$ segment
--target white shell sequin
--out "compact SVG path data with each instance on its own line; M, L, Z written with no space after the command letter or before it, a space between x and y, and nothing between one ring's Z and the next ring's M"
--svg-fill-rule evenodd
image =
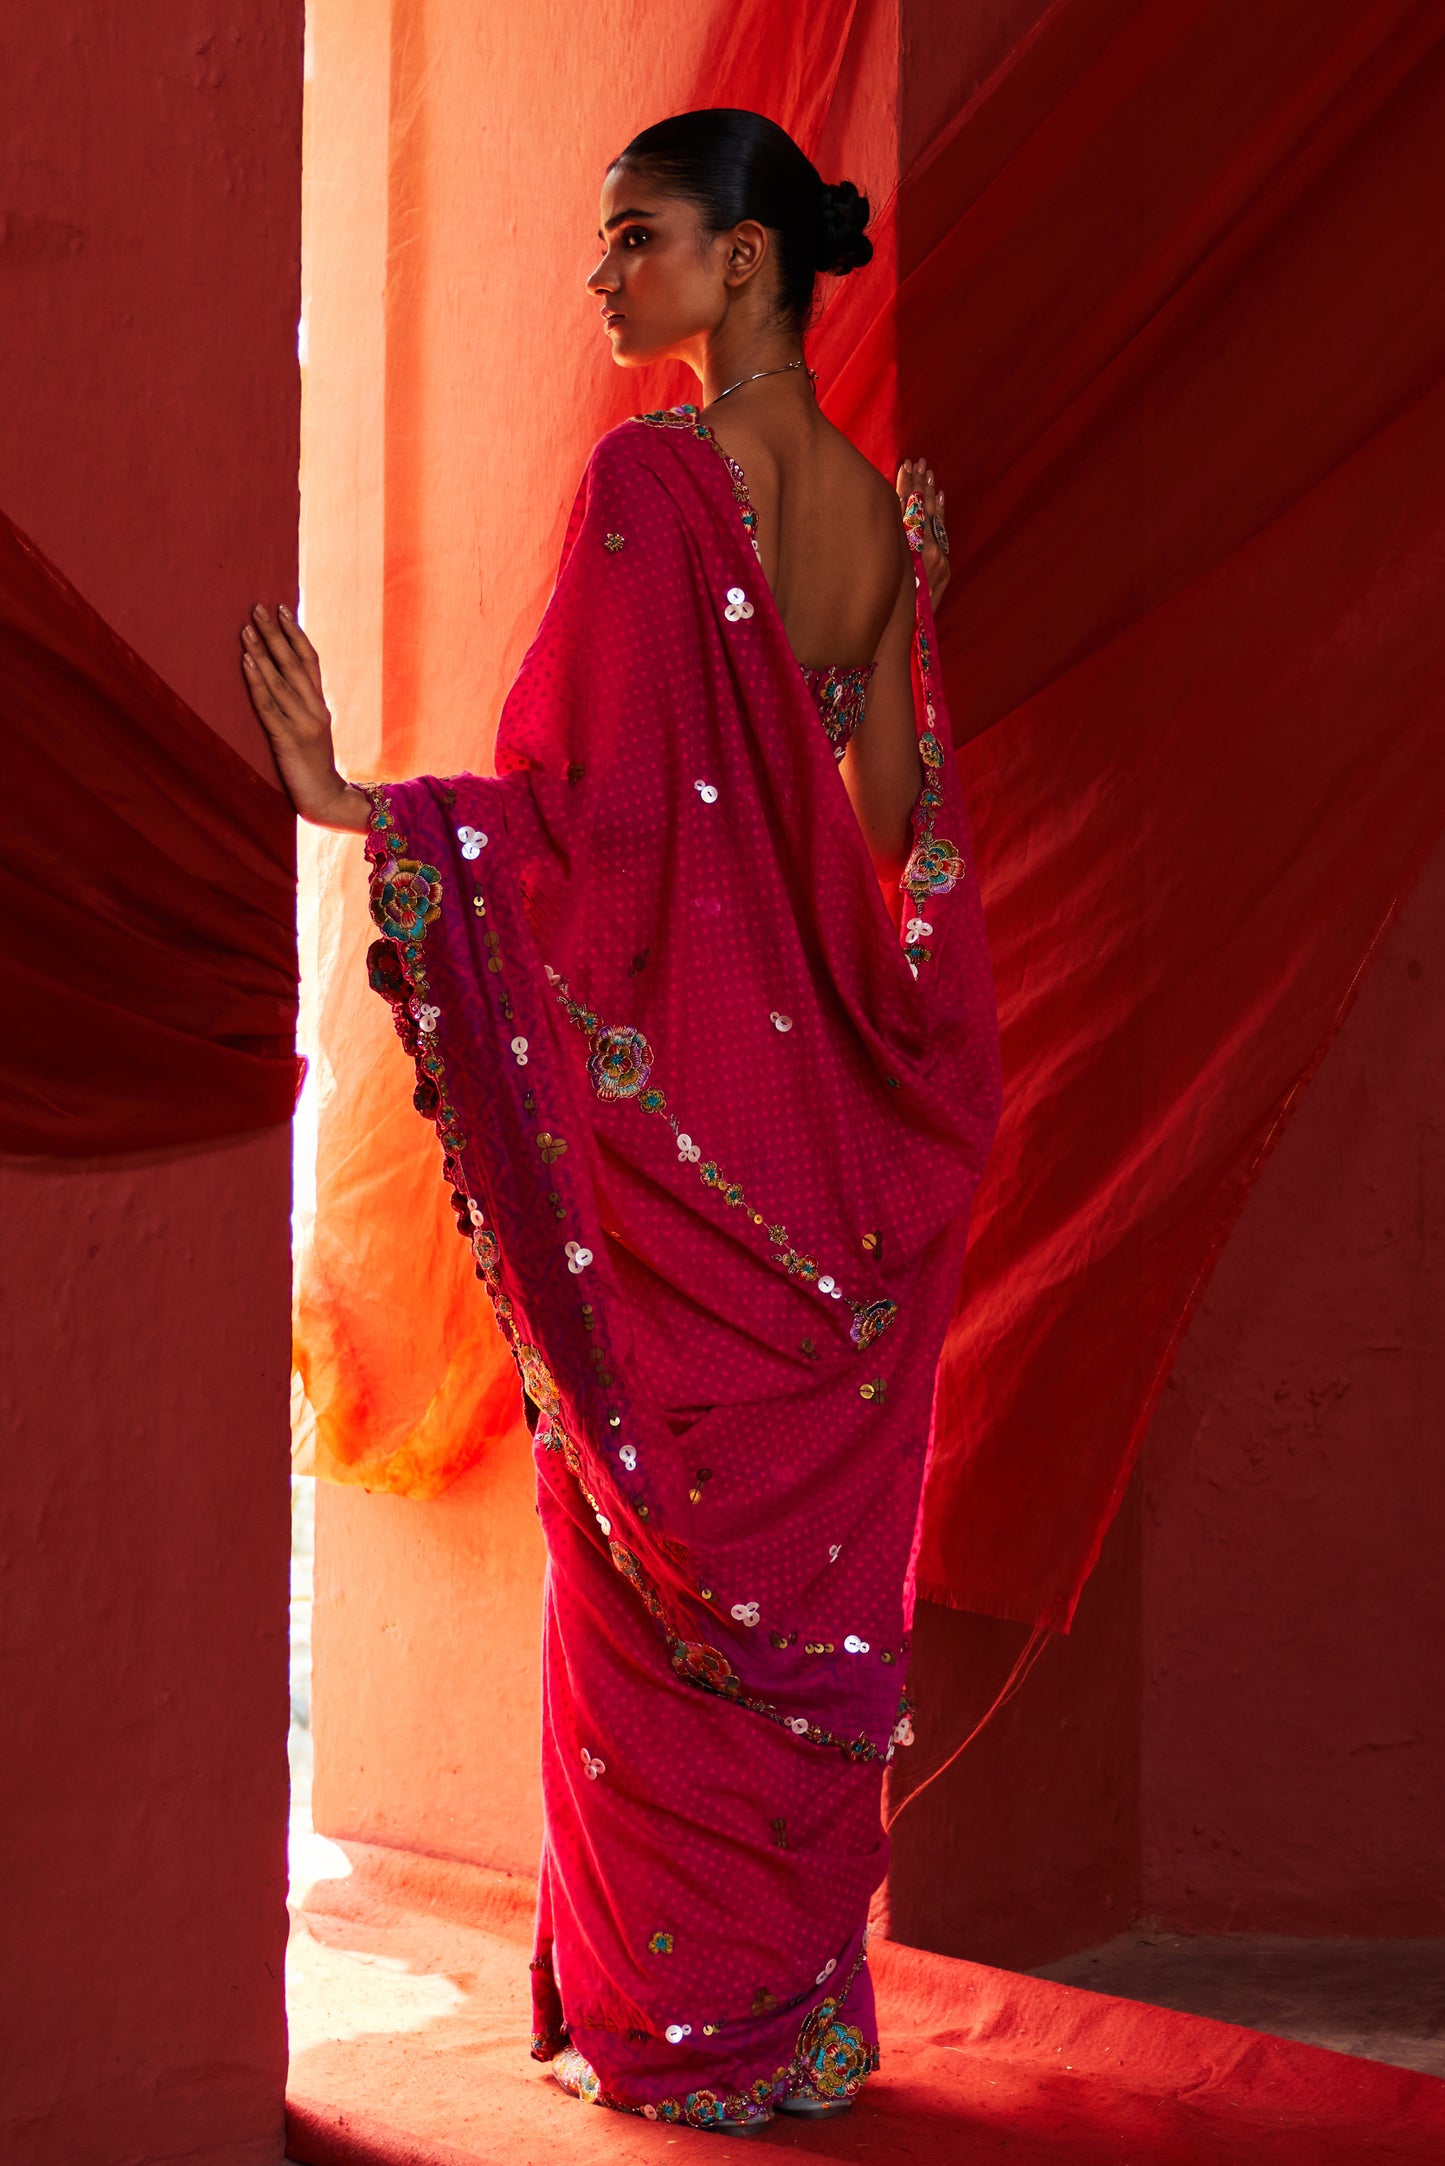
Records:
M744 590L740 586L727 589L727 605L724 612L726 619L731 622L735 622L751 618L754 613L753 605L748 601Z
M488 842L488 835L484 832L463 824L456 830L457 838L461 845L461 854L465 860L475 860Z

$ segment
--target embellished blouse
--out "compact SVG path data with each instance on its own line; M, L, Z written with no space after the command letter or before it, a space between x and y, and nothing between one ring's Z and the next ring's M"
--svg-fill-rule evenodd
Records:
M870 661L858 666L820 665L800 665L804 679L813 695L836 760L842 760L853 735L863 717L868 685L877 663Z

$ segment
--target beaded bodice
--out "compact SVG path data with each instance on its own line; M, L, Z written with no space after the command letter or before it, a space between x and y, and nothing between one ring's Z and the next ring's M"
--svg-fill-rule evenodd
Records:
M877 663L871 661L857 666L824 665L820 666L800 665L804 679L813 695L836 760L841 761L854 732L863 716L868 685Z

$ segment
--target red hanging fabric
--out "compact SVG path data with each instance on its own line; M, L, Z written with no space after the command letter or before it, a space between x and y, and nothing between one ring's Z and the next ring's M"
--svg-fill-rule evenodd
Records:
M190 1143L257 1130L289 1119L301 1072L295 1053L294 821L288 804L152 673L9 521L0 516L0 674L4 695L8 843L0 863L0 903L9 931L0 966L8 1028L0 1042L0 1150L73 1157Z
M894 307L864 321L866 294L845 289L818 345L833 418L886 459L895 360L908 449L924 447L948 485L955 575L940 630L1001 1003L1004 1119L981 1189L943 1379L918 1585L931 1599L1016 1619L1067 1625L1194 1304L1266 1155L1345 1012L1369 957L1445 822L1445 613L1439 604L1445 547L1445 11L1439 4L1204 0L1162 11L1106 0L1060 0L903 182L893 214L902 275Z

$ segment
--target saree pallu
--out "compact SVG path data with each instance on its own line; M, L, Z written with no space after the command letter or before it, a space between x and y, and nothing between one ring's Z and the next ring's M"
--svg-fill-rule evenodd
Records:
M864 1948L868 1900L886 1869L881 1772L909 1731L906 1679L917 1524L939 1350L957 1289L971 1203L1000 1115L998 1036L985 933L938 679L916 501L906 515L917 589L915 692L922 771L901 933L892 922L828 741L760 569L745 478L689 406L624 422L597 443L575 500L553 596L504 707L494 779L463 775L372 788L372 974L416 1067L415 1104L437 1126L458 1223L535 1407L539 1507L546 1538L543 1755L545 1827L534 1978L537 2058L574 2044L606 2105L697 2125L766 2112L789 2091L851 2097L877 2058Z

